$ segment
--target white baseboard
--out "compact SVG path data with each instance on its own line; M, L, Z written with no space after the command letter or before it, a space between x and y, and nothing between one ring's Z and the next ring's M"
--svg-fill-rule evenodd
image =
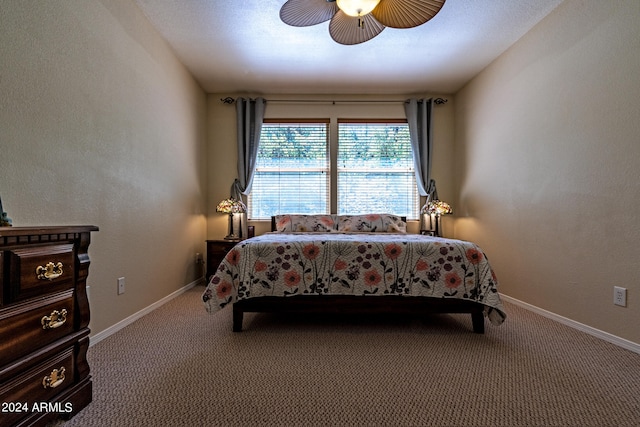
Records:
M611 343L634 352L640 354L640 344L630 341L606 332L602 331L567 318L532 305L500 293L501 298L506 301L543 316L550 319L604 340Z
M137 312L108 328L90 337L90 347L131 324L140 318L163 305L173 299L195 286L204 282L204 278L199 279L190 283L168 295L160 300Z

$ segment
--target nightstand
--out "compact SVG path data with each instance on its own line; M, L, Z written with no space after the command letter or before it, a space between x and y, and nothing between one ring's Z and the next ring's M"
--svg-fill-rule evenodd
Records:
M226 240L221 239L217 240L206 240L206 282L208 283L211 277L215 272L221 262L226 255L234 246L240 242L240 240Z

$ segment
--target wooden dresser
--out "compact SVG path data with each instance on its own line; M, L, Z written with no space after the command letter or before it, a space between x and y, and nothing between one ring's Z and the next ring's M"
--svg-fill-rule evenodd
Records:
M0 426L44 425L57 417L70 418L92 401L92 386L89 366L86 357L89 341L89 325L90 313L86 290L86 282L90 263L88 249L92 232L99 229L94 226L60 226L56 227L0 227Z

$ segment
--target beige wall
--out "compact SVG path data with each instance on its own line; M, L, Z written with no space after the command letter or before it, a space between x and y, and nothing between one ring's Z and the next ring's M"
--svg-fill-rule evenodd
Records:
M39 1L4 0L0 9L0 196L15 226L70 224L93 224L101 228L93 237L90 249L91 262L89 281L92 312L91 327L94 334L135 313L202 276L202 271L193 262L194 252L203 252L206 229L206 96L133 3L128 0ZM126 293L117 297L116 280L122 276L126 278Z
M406 118L402 101L410 97L423 98L440 96L422 94L397 97L369 97L365 95L333 96L304 95L298 96L272 94L263 96L267 101L265 118L327 118L331 120L330 138L337 139L335 122L340 118ZM223 94L211 94L208 98L209 132L209 172L208 238L215 239L224 237L227 233L227 222L223 215L215 213L215 207L220 200L229 197L231 184L237 175L236 130L236 115L235 104L223 104L220 99L230 96L236 99L238 96L255 98L255 95ZM446 96L441 96L450 99L445 105L435 105L434 114L435 127L434 134L434 156L433 177L437 180L439 196L444 200L454 197L454 186L452 162L454 143L453 100ZM256 233L260 234L269 230L270 222L255 221L249 223L256 226ZM453 222L447 218L443 225L445 234L453 235ZM409 223L409 231L418 232L418 221ZM342 101L335 104L328 102L303 102L310 99L319 100ZM348 100L359 100L355 103L349 103ZM278 100L273 103L268 100Z
M456 237L477 241L486 251L496 270L504 294L601 330L640 344L640 281L637 243L640 238L640 182L638 178L640 167L640 2L633 0L609 2L567 0L456 95L456 160L460 191L455 231ZM613 285L628 287L628 306L624 308L613 305Z

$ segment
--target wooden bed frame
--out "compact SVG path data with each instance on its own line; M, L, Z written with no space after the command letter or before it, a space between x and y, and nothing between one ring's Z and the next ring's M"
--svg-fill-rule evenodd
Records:
M287 297L260 297L238 301L233 304L233 332L242 332L243 314L247 312L294 313L317 313L384 314L413 314L436 313L471 313L473 331L480 334L484 333L484 306L473 301L439 298L399 296L363 296L341 295L299 295Z
M242 332L243 314L249 312L292 313L328 313L332 314L341 313L364 314L413 314L436 313L462 313L471 315L473 331L479 334L484 334L484 305L473 301L453 299L407 296L364 296L342 295L299 295L286 297L260 297L242 300L233 303L233 332ZM275 218L272 217L272 231L275 231Z

